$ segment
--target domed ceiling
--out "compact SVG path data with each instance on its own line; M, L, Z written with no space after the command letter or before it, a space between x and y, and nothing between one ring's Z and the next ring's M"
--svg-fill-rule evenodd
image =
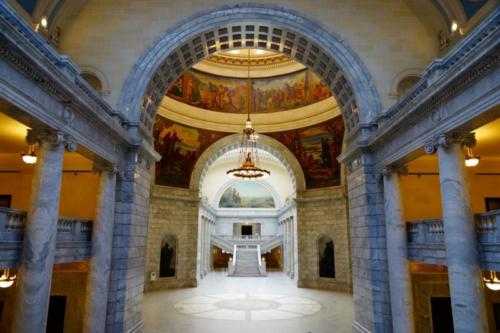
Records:
M204 129L225 132L239 132L249 110L256 130L262 132L274 132L301 128L325 121L341 114L338 106L331 94L329 87L322 83L318 76L302 65L282 54L256 49L242 49L216 53L208 59L203 61L181 75L170 87L160 107L159 114L174 121Z
M336 159L341 152L344 131L344 127L339 108L329 89L314 73L295 61L277 53L255 49L245 49L218 53L183 73L169 89L160 107L153 129L155 149L163 157L156 167L155 183L159 185L188 188L190 181L191 173L198 159L210 145L231 133L241 133L249 110L256 131L268 135L289 148L303 169L307 188L317 188L340 185L340 166Z

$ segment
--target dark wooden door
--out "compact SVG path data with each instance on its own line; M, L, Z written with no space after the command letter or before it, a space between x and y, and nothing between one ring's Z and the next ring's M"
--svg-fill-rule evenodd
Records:
M50 300L49 307L47 324L46 333L64 333L64 323L66 304L66 296L50 296Z

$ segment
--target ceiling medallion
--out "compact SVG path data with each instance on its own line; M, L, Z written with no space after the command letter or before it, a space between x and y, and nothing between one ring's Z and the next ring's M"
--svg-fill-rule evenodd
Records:
M243 179L260 179L270 175L270 171L258 167L259 159L258 155L257 142L258 136L253 128L250 116L250 102L252 99L250 81L250 65L248 65L247 70L247 102L247 119L242 134L242 138L239 156L239 167L237 168L228 170L226 174L234 178ZM250 60L250 50L248 50L248 57Z

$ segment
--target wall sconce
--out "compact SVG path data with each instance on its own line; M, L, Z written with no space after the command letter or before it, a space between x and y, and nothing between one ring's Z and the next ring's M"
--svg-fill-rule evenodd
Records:
M494 291L499 291L500 289L500 280L498 279L495 271L490 271L489 277L483 277L483 280L487 288Z
M3 269L3 272L1 276L0 277L0 288L7 288L11 287L14 283L16 279L17 275L10 275L10 270L8 269Z
M465 165L468 167L474 167L478 165L480 157L478 156L474 156L473 151L472 153L472 148L466 147L465 150Z
M43 29L47 29L48 25L48 21L47 16L46 18L45 16L41 18L40 23L40 24Z
M27 164L35 164L37 161L37 156L35 152L34 147L35 146L31 145L29 147L28 153L21 153L21 157L23 162Z

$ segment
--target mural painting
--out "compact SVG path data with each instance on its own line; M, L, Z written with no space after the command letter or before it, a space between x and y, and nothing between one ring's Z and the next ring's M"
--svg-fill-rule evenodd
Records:
M273 198L269 191L262 185L256 182L250 181L241 181L231 185L225 190L219 201L219 208L276 208L275 203Z
M260 113L284 111L305 106L325 99L331 96L330 89L311 71L306 69L297 72L270 78L262 78L250 79L221 77L192 70L187 71L173 83L168 92L167 96L191 105L208 110L223 112L247 113L247 106L248 84L251 84L253 100L251 104L251 111Z
M160 161L156 163L156 184L161 185L189 188L191 173L197 160L202 153L207 148L214 142L227 135L226 133L217 132L198 129L178 124L158 115L156 118L153 130L154 144L156 150L162 157Z
M266 134L286 145L297 158L304 172L307 188L316 188L340 185L340 165L337 160L337 156L341 153L344 129L342 118L339 116L325 122L307 128ZM156 184L161 185L189 188L191 173L197 160L210 145L230 133L217 132L193 128L175 123L158 115L155 121L153 132L156 151L163 157L156 165Z
M296 157L301 165L305 175L307 188L315 188L340 185L340 165L337 159L341 152L344 132L344 127L341 115L328 121L306 128L282 132L272 133L268 134L282 143L289 148Z
M176 80L168 91L167 96L181 101L190 105L209 110L215 111L239 113L247 113L247 92L248 90L245 79L235 79L212 75L193 70L187 70L181 77Z

